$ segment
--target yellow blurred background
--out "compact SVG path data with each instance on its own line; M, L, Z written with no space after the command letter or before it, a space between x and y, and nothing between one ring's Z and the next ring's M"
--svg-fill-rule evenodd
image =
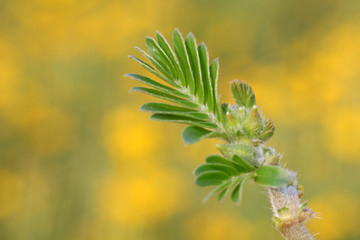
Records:
M206 204L200 202L209 190L194 186L192 171L207 155L216 153L215 140L206 140L198 144L185 147L180 136L183 126L148 121L149 115L138 111L141 104L156 99L138 94L129 94L129 89L138 84L122 75L131 72L146 74L136 63L127 58L128 54L140 56L133 46L145 48L144 36L152 36L159 30L169 39L173 30L178 27L184 35L192 30L199 42L206 41L211 58L220 57L220 75L219 90L223 101L232 102L228 83L235 78L245 80L253 86L259 107L265 115L274 121L276 128L275 135L268 144L283 153L288 168L298 171L299 180L305 187L304 197L322 218L311 223L313 233L320 232L319 239L360 239L360 95L360 0L320 0L316 1L262 0L202 0L134 1L94 0L83 1L67 0L1 0L0 8L0 239L9 240L181 240L216 240L281 239L272 226L269 205L262 188L252 183L246 186L241 206L234 205L229 199L219 204L213 199Z

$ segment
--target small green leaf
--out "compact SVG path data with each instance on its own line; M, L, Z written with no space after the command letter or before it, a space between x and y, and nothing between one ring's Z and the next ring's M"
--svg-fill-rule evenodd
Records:
M145 40L149 53L152 55L154 59L156 59L159 64L170 73L171 77L171 79L175 79L177 75L177 73L171 61L170 60L154 39L150 37L146 37Z
M184 41L182 37L180 32L176 29L173 34L173 41L174 49L176 56L179 61L179 63L185 78L191 94L195 94L195 84L192 73L191 67L190 65L188 56L185 48Z
M156 68L158 70L165 76L167 80L164 81L166 81L170 84L175 86L179 86L178 85L177 83L173 81L173 77L169 71L169 69L167 68L165 68L155 59L143 50L137 47L135 48L146 57Z
M229 175L223 172L219 171L209 171L201 174L196 177L195 182L198 186L202 186L218 185L224 183L222 182L229 179Z
M218 84L219 66L219 62L218 57L211 62L209 69L211 82L212 92L214 93L212 93L214 100L214 109L215 111L215 107L218 103L217 102L217 90Z
M191 33L189 33L186 38L185 41L186 50L189 58L189 62L191 67L192 72L194 81L195 81L195 93L197 96L199 102L202 103L204 102L204 90L202 80L200 65L196 42L194 35Z
M183 86L186 86L186 81L184 75L178 62L173 51L172 50L169 44L165 38L161 33L157 32L156 36L157 38L158 43L161 48L165 53L170 60L173 65L174 66L177 73L177 77L180 81Z
M239 184L235 187L231 197L233 201L234 202L238 204L241 202L243 189L245 185L253 176L253 174L249 174L251 173L247 174L241 179Z
M226 173L230 176L234 176L238 174L238 171L234 168L228 165L223 164L219 163L206 163L200 165L194 170L194 174L197 175L199 175L204 172L216 170L221 171Z
M209 130L202 128L194 126L189 126L184 129L182 133L182 136L184 140L185 144L192 144L197 142L201 140L210 136L213 132Z
M243 176L239 176L235 178L234 178L226 190L224 194L224 197L226 197L234 188L238 183L242 180Z
M166 82L171 82L171 80L170 80L163 75L151 66L145 62L138 58L133 56L128 56L132 59L136 61L143 67L151 73L158 77L159 78L165 81Z
M138 81L146 84L162 92L163 92L179 97L187 99L189 98L189 96L185 94L178 91L179 90L174 89L162 84L155 81L145 76L139 75L140 74L135 74L129 73L131 74L126 74L125 76L132 78Z
M149 118L152 120L164 121L169 122L180 123L207 128L214 129L218 128L217 127L217 126L211 123L204 121L185 116L175 115L169 114L165 114L155 113Z
M193 109L186 108L168 104L162 103L149 103L142 105L139 110L150 112L164 113L192 117L200 120L204 120L208 118L208 114L204 113L200 113Z
M208 163L222 163L230 165L230 166L234 164L234 163L231 162L231 161L224 157L219 155L214 155L216 154L208 156L207 156L205 160Z
M219 98L217 90L218 86L219 65L219 60L220 59L216 58L211 63L209 67L210 76L212 89L213 101L214 103L213 110L218 121L223 123L225 126L225 120L224 115L221 109L220 99Z
M223 189L223 190L218 196L218 201L222 202L221 201L225 198L223 197L227 197L226 196L227 189Z
M207 49L204 43L201 43L198 47L198 52L200 63L201 72L204 91L204 100L206 103L210 112L214 110L213 106L214 102L214 98L212 88L212 83L209 74L209 58Z
M231 198L234 203L237 203L240 195L240 184L237 184L234 189L232 193Z
M244 172L250 172L255 170L255 167L239 156L238 155L234 155L232 159L232 160L240 165L244 170Z
M135 87L131 89L130 92L139 92L147 94L155 97L169 101L186 107L192 108L196 108L198 105L194 103L178 97L153 89L149 88L139 87Z
M203 203L204 203L211 197L215 194L219 192L220 191L221 191L225 188L230 184L231 180L227 180L229 181L224 181L223 183L216 187L208 193L204 199L203 198Z
M224 157L219 155L211 155L207 157L206 158L206 162L209 163L219 163L227 165L232 167L236 169L239 173L246 172L247 172L240 164Z
M197 112L196 110L182 107L177 106L163 103L148 103L141 106L140 110L144 111L153 112L170 113L174 112L175 113L190 113Z
M231 88L232 94L237 104L244 107L249 108L255 105L255 98L254 91L253 93L251 86L246 83L242 81L241 83L239 80L234 80L229 84L231 84Z
M254 180L257 183L264 186L273 187L279 187L285 185L289 183L291 179L287 171L284 169L280 167L274 166L262 166L257 169L255 173Z

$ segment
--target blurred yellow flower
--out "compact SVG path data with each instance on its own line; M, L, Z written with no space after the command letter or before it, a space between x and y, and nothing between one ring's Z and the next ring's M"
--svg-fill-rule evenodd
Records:
M310 228L315 229L313 230L320 233L319 238L325 240L340 239L344 239L352 236L358 229L359 217L358 212L360 211L359 204L358 205L359 200L349 194L336 192L331 192L327 194L321 195L317 199L311 200L311 206L315 211L319 213L320 219L315 219L310 222Z
M154 153L156 153L161 143L161 131L155 127L155 123L148 120L144 113L140 113L137 106L126 107L122 107L107 114L104 121L104 140L106 148L112 157L123 163L136 161L140 161L144 164L149 163Z
M33 109L36 110L30 113L32 114L27 116L26 120L30 121L34 118L38 118L38 120L29 126L26 130L26 138L31 146L35 153L42 155L48 155L64 151L71 147L74 142L76 134L75 131L74 124L70 116L59 108L51 107L43 107L39 109Z
M0 54L1 52L0 61L0 82L1 86L0 91L0 110L11 108L12 104L17 100L18 95L19 79L21 75L20 61L19 61L15 50L13 45L8 41L0 37Z
M175 171L171 169L162 168L158 166L151 171L147 171L142 174L127 174L113 177L105 184L102 195L101 206L108 220L115 223L125 226L142 226L155 224L158 220L163 220L182 210L186 206L187 202L184 196L184 190L182 186L182 177Z
M252 239L254 228L252 224L244 220L238 215L235 216L232 214L224 212L211 210L207 212L203 212L189 216L188 218L184 219L184 231L186 235L186 239L193 240L240 240L248 240Z
M335 108L327 114L324 120L324 147L331 153L338 157L342 160L351 163L360 163L359 141L360 131L360 107L355 108Z
M5 218L13 214L16 214L22 202L22 195L21 193L23 185L23 181L19 176L12 172L6 169L0 169L0 192L1 190L0 197L0 219Z
M25 51L30 55L38 59L57 57L65 58L65 59L80 55L97 53L103 56L112 58L117 57L126 49L130 48L132 40L137 33L141 32L153 27L155 23L159 21L159 15L163 14L167 4L158 0L148 1L111 1L106 2L97 0L93 0L82 2L70 0L65 1L59 0L54 1L32 0L26 0L20 5L15 2L10 5L9 9L16 19L18 25L23 27L18 36L22 39L27 39L22 43L26 46Z

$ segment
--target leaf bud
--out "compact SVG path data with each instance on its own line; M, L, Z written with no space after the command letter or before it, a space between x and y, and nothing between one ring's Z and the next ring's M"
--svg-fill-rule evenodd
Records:
M260 135L260 139L263 141L267 141L268 140L273 136L275 128L272 121L269 119L268 118L265 122L265 124L264 129Z
M258 109L256 105L254 105L251 109L249 114L247 118L245 120L243 126L244 131L251 137L257 136L262 129L263 127L262 120L260 115L258 111Z

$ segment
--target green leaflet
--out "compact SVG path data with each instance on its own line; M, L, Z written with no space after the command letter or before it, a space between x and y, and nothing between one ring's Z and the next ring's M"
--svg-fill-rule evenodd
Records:
M134 60L136 61L143 67L151 73L164 81L170 83L168 82L172 82L170 80L160 73L158 71L148 64L140 59L139 59L136 57L130 55L129 57ZM128 74L124 76L130 75Z
M242 195L243 189L245 185L248 181L249 180L253 177L253 174L248 173L247 175L246 175L241 179L239 184L235 187L233 192L231 196L231 197L233 201L234 202L239 204L242 198Z
M164 113L192 117L197 119L204 120L208 118L208 114L204 113L200 113L193 109L186 108L168 104L162 103L149 103L142 105L139 110L150 112Z
M185 86L188 86L191 94L195 94L195 84L190 65L188 56L185 48L184 41L182 37L180 32L176 29L173 34L173 40L174 50L177 58L181 67L183 73L186 80L187 85Z
M218 196L218 201L222 201L226 195L227 189L223 189Z
M207 157L206 158L206 162L209 163L221 163L227 165L228 165L234 168L240 173L244 173L248 172L242 165L236 162L219 155L211 155Z
M205 138L209 137L214 133L211 131L203 128L192 126L190 126L183 129L182 136L184 140L185 144L192 144L197 142Z
M176 79L177 73L175 69L175 68L170 60L164 52L153 38L147 37L146 36L145 40L147 47L147 48L149 52L156 61L161 65L163 69L166 69L169 73L171 77L170 79Z
M231 176L235 176L239 174L239 172L233 167L225 164L217 163L206 163L199 165L194 171L194 173L196 176L202 173L215 170L224 172Z
M200 103L204 103L204 89L203 85L202 80L200 65L196 42L194 35L191 33L189 33L186 38L185 41L186 50L189 57L189 60L195 84L195 93L197 96L198 100Z
M132 78L148 85L162 92L179 97L187 99L189 98L189 96L185 94L178 91L179 90L174 89L162 84L155 81L145 76L144 76L137 74L126 74L125 76Z
M131 89L130 92L140 92L156 97L181 105L186 107L193 108L197 107L197 104L194 103L178 97L153 89L141 87L135 87Z
M215 129L218 127L217 126L211 123L204 121L185 116L175 115L169 114L165 114L155 113L149 118L152 120L166 121L167 122L182 123L200 127L207 128Z
M166 39L163 37L161 33L157 32L156 36L158 43L161 48L165 53L170 60L172 64L175 68L176 72L176 78L180 80L182 86L186 86L186 82L185 77L177 60L175 56L175 55Z
M280 187L282 186L290 183L291 179L287 171L284 169L277 166L260 166L256 171L254 177L254 181L259 184L264 186L271 187Z
M205 101L207 106L208 106L209 111L213 111L214 109L214 98L212 88L212 83L210 79L209 72L209 58L207 49L204 43L201 43L198 47L198 52L200 63L201 72L202 80L204 91L204 101Z
M202 186L203 187L205 186L218 185L223 183L223 181L228 180L230 176L227 174L221 171L214 171L216 170L212 171L205 172L201 174L196 177L195 182L198 186Z
M203 200L203 204L204 203L211 197L217 193L225 189L231 182L231 180L226 180L228 181L225 181L219 185L209 192Z
M220 196L219 194L218 200L221 201L232 191L233 191L233 190L237 183L242 180L242 176L238 176L238 177L233 178L231 182L225 190L223 194Z
M244 82L240 82L239 80L234 80L229 84L231 84L231 88L232 94L237 104L244 107L249 108L255 105L255 97L254 93L251 88L248 84Z
M255 170L255 167L239 156L238 155L234 155L232 159L235 162L241 166L244 170L244 172L250 172Z
M136 47L140 52L141 53L156 67L156 69L160 71L166 78L168 83L174 86L178 86L178 84L177 83L173 81L173 77L171 73L170 73L168 68L163 68L163 67L158 61L141 49L137 47Z
M213 99L213 111L214 111L218 121L223 122L223 116L221 113L221 108L219 102L217 98L218 97L217 90L218 84L219 66L219 62L218 58L217 58L213 60L209 67L210 78L211 80L211 84L212 90L211 88Z
M141 106L143 107L139 108L144 111L155 112L171 113L172 112L177 113L181 112L188 113L197 113L197 111L193 109L186 108L168 104L162 103L148 103Z

